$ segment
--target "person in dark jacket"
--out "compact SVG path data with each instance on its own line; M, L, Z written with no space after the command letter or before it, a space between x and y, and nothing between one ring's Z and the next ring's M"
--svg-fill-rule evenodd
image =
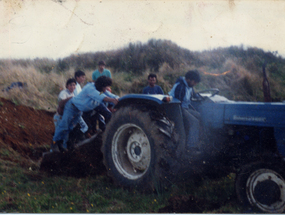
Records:
M200 113L193 108L191 104L191 97L198 97L193 88L196 85L200 82L200 76L197 70L189 70L185 75L185 77L179 77L173 87L169 93L169 95L180 100L181 101L183 121L184 123L187 138L186 143L186 148L190 150L191 153L196 154L200 154L199 143L199 135L200 117Z
M144 88L143 90L143 94L162 94L162 95L164 94L162 88L160 86L156 85L157 79L157 78L156 74L150 74L149 73L148 78L149 85Z

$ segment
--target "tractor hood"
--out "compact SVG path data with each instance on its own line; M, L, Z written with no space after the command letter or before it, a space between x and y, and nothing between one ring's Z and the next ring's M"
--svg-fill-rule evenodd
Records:
M198 112L200 112L204 123L209 124L213 127L221 127L227 124L238 125L257 126L274 127L278 124L278 127L285 127L285 102L247 102L233 101L229 100L222 96L216 95L212 97L207 97L205 100L201 101L192 102L193 105Z
M119 99L119 102L116 107L119 107L125 103L144 103L156 105L161 105L167 103L180 103L180 101L179 100L168 95L161 95L155 94L157 95L149 94L129 94L124 96Z

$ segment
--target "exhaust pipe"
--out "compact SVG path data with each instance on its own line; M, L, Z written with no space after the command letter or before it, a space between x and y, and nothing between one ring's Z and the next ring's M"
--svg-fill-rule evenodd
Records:
M270 93L270 88L269 81L268 81L265 69L267 62L265 62L262 67L263 67L263 90L264 98L264 102L272 102L271 96Z

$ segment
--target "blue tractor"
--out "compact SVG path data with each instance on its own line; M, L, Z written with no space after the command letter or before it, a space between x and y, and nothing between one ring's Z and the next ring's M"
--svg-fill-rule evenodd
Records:
M219 89L210 89L199 93L200 98L192 101L193 108L201 113L200 144L201 155L193 155L186 149L186 134L179 100L163 95L152 95L132 94L121 97L115 108L117 109L103 134L103 144L101 150L108 173L118 185L129 188L134 188L145 190L168 186L170 183L197 175L207 175L211 177L218 177L232 172L236 173L236 192L239 199L243 204L255 207L265 213L282 213L285 209L285 103L279 102L236 102L219 95Z

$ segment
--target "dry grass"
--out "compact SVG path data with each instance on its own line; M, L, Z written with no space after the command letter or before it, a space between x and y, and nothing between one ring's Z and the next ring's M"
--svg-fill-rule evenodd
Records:
M2 60L0 66L0 89L6 88L13 82L26 82L28 86L24 89L13 89L8 92L0 91L0 96L13 101L17 104L21 104L39 109L55 111L57 106L57 97L60 91L65 88L66 80L74 76L75 68L71 68L63 73L56 73L54 70L42 72L39 68L48 67L50 61L42 61L42 66L37 62L33 64L30 60L26 65L17 64L8 60ZM202 82L196 88L197 91L209 88L216 88L220 89L220 94L225 96L230 99L234 100L257 101L263 101L262 82L262 73L261 69L253 71L249 71L239 64L233 59L227 59L223 65L218 69L213 69L208 66L202 66L199 68L183 64L178 68L173 69L166 62L161 66L157 75L158 79L158 83L162 88L166 94L170 91L177 78L184 75L189 69L197 69L201 72ZM127 72L119 72L113 73L113 84L112 88L114 93L120 96L131 93L141 93L143 88L147 85L147 75L152 72L148 70L141 74L143 75L138 75ZM285 91L284 87L280 81L272 78L268 77L271 87L271 95L274 101L281 101L285 99ZM83 70L86 75L86 82L92 81L92 74L93 70Z
M57 104L57 97L60 91L65 88L66 80L69 78L74 77L74 69L71 69L64 73L59 74L52 71L49 73L43 73L36 70L35 66L31 65L25 67L18 65L13 65L7 60L0 68L0 96L11 100L15 103L30 106L35 108L48 110L55 111ZM18 81L27 83L27 87L23 89L15 88L12 89L7 92L1 90L7 87L14 82L20 82ZM91 82L92 71L86 71L86 80Z

